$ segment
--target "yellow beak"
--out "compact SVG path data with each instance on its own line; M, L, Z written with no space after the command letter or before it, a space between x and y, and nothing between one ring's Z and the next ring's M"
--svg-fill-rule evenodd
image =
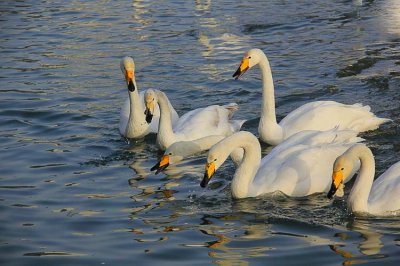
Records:
M160 165L160 169L161 168L169 164L169 155L163 155L161 158L160 163L159 167Z
M156 171L155 174L157 174L166 169L169 165L169 155L163 155L158 163L151 168L151 171Z
M327 195L327 196L330 200L336 193L337 192L340 185L343 180L343 175L341 171L334 171L332 175L332 182L331 187ZM340 193L338 194L343 194L343 190L342 193Z
M247 57L243 59L239 67L233 75L234 78L237 79L246 72L249 68L249 60Z
M200 185L202 186L200 187L206 187L208 183L212 177L215 172L215 166L214 162L211 162L206 164L204 177Z
M126 70L125 72L125 76L127 84L129 84L129 82L133 80L134 76L134 74L133 70Z
M332 175L332 179L333 183L336 188L337 189L342 181L343 181L343 175L341 171L334 171Z

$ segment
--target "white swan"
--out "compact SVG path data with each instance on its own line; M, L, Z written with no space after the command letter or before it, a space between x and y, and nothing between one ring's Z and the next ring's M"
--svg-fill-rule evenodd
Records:
M224 106L214 105L203 108L199 108L191 111L180 117L175 126L173 127L171 123L171 115L168 109L168 98L162 91L149 89L145 93L144 97L146 108L146 121L151 122L155 106L158 105L160 109L160 123L157 138L157 143L160 148L164 150L174 143L180 141L189 141L212 135L218 135L227 136L239 130L244 121L234 120L229 120L238 108L237 104L229 104Z
M400 161L393 165L377 179L373 183L375 171L375 163L373 155L370 149L366 146L362 144L358 144L348 149L344 154L337 158L334 164L331 189L328 194L329 199L336 193L336 189L342 181L343 177L353 170L355 161L361 160L361 167L359 173L350 193L348 199L348 211L355 213L366 213L374 215L400 215Z
M357 133L350 130L340 130L336 128L328 131L302 131L292 136L284 142L277 146L266 156L261 161L261 149L257 138L249 132L242 131L229 136L212 147L208 154L205 174L200 186L205 187L215 172L223 163L232 150L239 147L244 149L244 158L234 174L231 186L232 196L236 198L256 197L262 194L280 191L288 196L299 197L321 192L327 192L330 187L330 175L335 159L349 147L363 139L356 137ZM355 171L345 176L347 182Z
M259 135L261 140L272 145L277 145L292 135L303 130L328 130L336 126L340 129L350 129L359 132L376 129L381 124L391 120L376 117L370 110L370 106L362 106L361 104L347 105L331 101L317 101L308 103L298 108L290 113L277 124L275 110L274 86L269 62L265 54L259 49L252 49L245 54L239 67L233 76L237 79L250 68L256 65L260 66L262 74L263 89L261 117L258 129Z
M150 133L155 133L158 131L159 113L158 106L154 111L154 120L150 125L146 122L144 113L145 109L143 101L144 91L139 94L135 79L135 67L133 59L130 57L121 58L120 67L125 77L128 89L128 95L129 95L121 109L120 114L119 132L123 137L135 139L143 137ZM179 117L170 103L168 101L168 106L172 113L172 123L175 124Z
M151 171L156 171L155 174L157 174L162 171L166 169L168 166L177 164L184 159L208 150L214 145L226 137L221 135L211 135L196 140L190 141L182 141L176 142L169 146L166 150L163 155L157 163L151 169ZM230 155L231 158L236 166L241 162L243 155L243 149L235 149ZM235 130L240 130L240 128L236 128ZM243 119L242 123L245 121Z

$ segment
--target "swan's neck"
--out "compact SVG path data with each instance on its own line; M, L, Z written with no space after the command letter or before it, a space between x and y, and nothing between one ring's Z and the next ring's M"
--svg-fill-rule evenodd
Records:
M248 134L236 134L226 139L224 151L226 152L226 157L230 154L237 148L243 148L244 152L243 158L236 171L233 178L231 186L232 194L233 198L244 198L249 196L249 192L253 180L259 167L261 160L261 148L259 143L256 137L246 132Z
M368 212L368 200L372 185L375 173L375 163L374 158L372 153L366 146L362 145L355 145L352 151L360 160L361 164L359 173L351 191L349 196L348 203L348 207L350 211L355 212Z
M159 146L163 151L176 141L176 136L173 131L172 124L172 118L171 113L169 108L167 96L162 92L160 91L156 91L157 98L157 102L159 106L160 111L160 115L159 126L157 137L157 142Z
M274 145L279 144L283 140L284 136L281 126L277 123L276 119L275 106L274 87L271 69L267 57L263 54L259 64L261 70L262 76L263 91L262 98L262 108L260 121L259 125L259 129L260 138L264 141Z
M143 107L143 103L140 102L140 99L137 86L135 80L134 81L134 86L136 89L132 92L128 90L129 99L130 105L130 109L129 116L125 131L125 137L130 138L136 137L145 132L138 132L139 130L143 131L143 128L146 129L148 128L147 124L145 120L144 112Z

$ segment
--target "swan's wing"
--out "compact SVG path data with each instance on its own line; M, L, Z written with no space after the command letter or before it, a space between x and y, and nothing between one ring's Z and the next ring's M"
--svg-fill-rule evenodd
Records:
M269 156L265 156L263 160L268 160L275 157L276 155L281 153L291 147L298 145L302 145L313 146L327 144L336 144L355 143L359 142L364 139L357 137L357 132L350 130L339 130L337 127L330 130L323 131L313 130L307 130L299 132L291 136L275 147L271 151Z
M231 127L228 121L229 113L227 109L221 106L213 105L205 108L201 108L193 110L187 113L180 118L174 129L175 134L179 135L181 139L189 140L193 140L201 138L206 136L213 135L228 135L231 131Z
M375 211L380 212L383 210L391 211L400 210L400 162L393 165L385 172L378 178L373 183L369 198L369 202L371 210L371 213Z
M331 101L314 101L306 104L296 109L287 115L280 123L284 130L285 138L303 130L328 130L337 126L341 129L351 129L358 132L375 129L380 125L380 124L390 120L376 117L370 110L370 106L363 106L360 104L347 105Z
M325 145L310 146L308 145L297 145L284 150L268 159L264 158L253 182L254 189L256 189L259 194L280 191L290 196L306 196L314 193L327 192L331 184L332 167L335 159L349 147L349 144L327 144Z

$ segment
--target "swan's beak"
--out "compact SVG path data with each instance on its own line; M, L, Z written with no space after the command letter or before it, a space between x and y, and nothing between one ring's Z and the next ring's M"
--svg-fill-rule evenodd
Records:
M210 162L212 163L207 163L206 165L204 177L200 185L201 187L205 188L211 179L215 171L215 166L214 162Z
M146 119L145 117L147 123L150 124L152 120L153 116L154 108L154 99L153 101L147 102L146 103L146 109L144 113L146 115Z
M151 172L152 171L156 170L155 174L157 174L166 169L169 165L169 155L163 155L158 163L151 168Z
M134 79L134 74L133 70L126 70L125 72L125 76L128 87L128 90L131 92L135 91L135 86L133 81Z
M236 80L244 74L249 68L249 60L248 58L244 58L241 63L239 67L233 75L233 76Z
M343 175L341 171L334 171L332 175L332 182L331 187L327 195L328 198L331 199L332 199L338 189L340 185L343 180Z

